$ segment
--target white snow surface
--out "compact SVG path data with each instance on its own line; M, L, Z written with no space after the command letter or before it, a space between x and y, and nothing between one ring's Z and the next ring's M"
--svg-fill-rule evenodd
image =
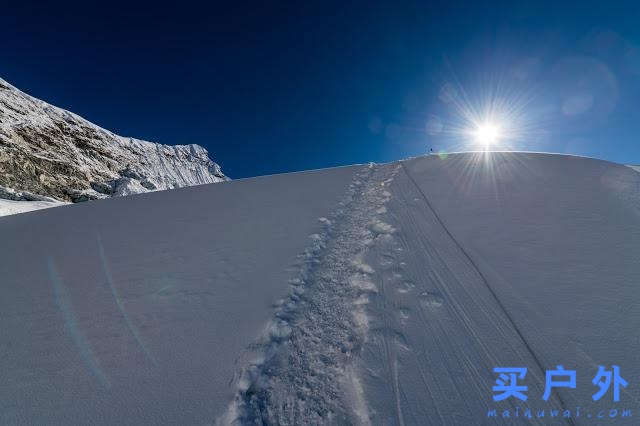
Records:
M0 199L0 216L5 216L37 210L54 207L58 207L67 204L62 202L54 201L19 201Z
M640 175L627 167L588 158L532 153L468 153L423 157L382 165L374 164L258 178L101 201L0 218L1 328L0 415L1 424L398 424L514 424L521 420L487 418L487 410L582 409L579 419L528 419L527 423L591 423L586 414L613 407L637 409L640 398L637 331L640 327ZM493 367L527 366L528 400L492 401ZM615 365L630 385L621 391L621 402L613 404L610 393L595 403L591 398L597 365ZM558 365L577 370L577 389L558 388L543 402L545 371ZM633 418L615 421L633 425Z

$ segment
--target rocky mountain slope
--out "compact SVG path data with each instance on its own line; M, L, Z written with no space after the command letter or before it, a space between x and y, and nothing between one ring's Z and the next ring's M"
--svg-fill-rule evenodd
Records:
M71 112L58 108L24 93L0 78L0 199L36 201L48 201L52 198L59 201L76 202L195 185L220 182L228 179L222 172L220 166L210 159L206 149L198 145L183 145L171 146L119 136L94 124Z

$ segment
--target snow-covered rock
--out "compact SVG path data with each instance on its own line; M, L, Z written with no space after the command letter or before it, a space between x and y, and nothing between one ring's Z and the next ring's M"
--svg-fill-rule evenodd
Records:
M92 123L73 113L56 107L28 95L0 78L0 184L5 188L0 197L17 201L24 199L4 196L7 190L48 197L60 201L76 202L123 195L224 181L229 179L222 173L220 166L209 158L207 150L197 144L171 146L119 136Z
M3 216L20 213L63 205L68 203L59 201L53 198L31 193L27 191L17 191L11 188L0 186L0 216Z

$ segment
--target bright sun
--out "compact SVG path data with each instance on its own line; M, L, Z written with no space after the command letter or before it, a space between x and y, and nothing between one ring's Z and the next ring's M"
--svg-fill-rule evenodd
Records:
M497 143L501 139L502 135L501 127L494 123L483 123L476 128L473 132L473 135L476 142L486 148Z

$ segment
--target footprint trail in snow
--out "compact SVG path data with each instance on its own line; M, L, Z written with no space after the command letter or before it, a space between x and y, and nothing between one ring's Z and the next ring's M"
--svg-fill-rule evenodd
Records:
M359 373L358 355L367 339L369 324L366 308L370 299L378 290L372 276L376 271L365 262L369 249L380 240L389 237L395 228L379 219L386 212L385 205L390 198L388 186L400 169L399 165L379 165L369 164L358 173L336 211L328 218L319 219L324 228L321 233L310 236L312 243L302 256L302 265L299 275L291 281L291 291L286 299L279 301L274 318L268 326L264 338L258 345L259 357L241 373L236 397L221 423L268 424L369 423L369 411L365 400Z

